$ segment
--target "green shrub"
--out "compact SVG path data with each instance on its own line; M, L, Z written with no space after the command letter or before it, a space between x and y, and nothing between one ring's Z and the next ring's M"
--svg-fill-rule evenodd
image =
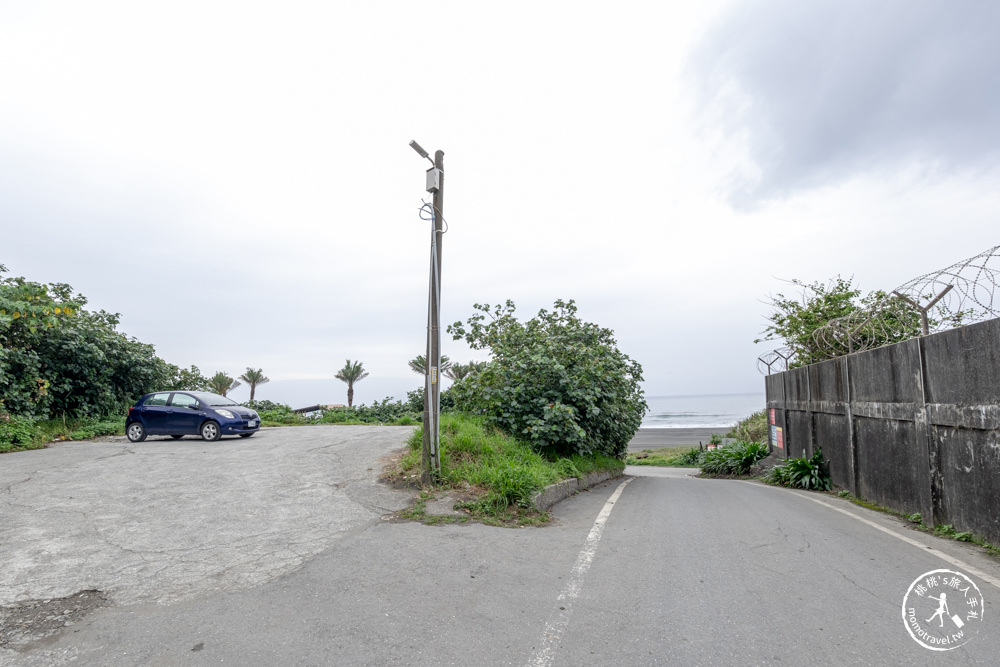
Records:
M757 442L737 442L729 445L705 452L701 458L700 467L703 473L729 475L747 475L754 464L767 456L769 452L768 447L765 443Z
M580 320L574 302L557 300L553 312L541 310L535 318L522 323L514 317L515 306L509 299L504 306L474 305L479 312L464 324L457 322L447 328L455 339L465 339L472 349L488 349L493 357L481 370L455 383L452 388L458 409L483 415L506 432L529 442L539 451L549 451L558 456L599 452L617 458L623 458L647 408L641 387L642 367L618 349L612 331Z
M822 457L822 452L819 448L811 458L791 458L773 468L766 479L772 483L799 488L821 490L830 490L833 485L825 462Z

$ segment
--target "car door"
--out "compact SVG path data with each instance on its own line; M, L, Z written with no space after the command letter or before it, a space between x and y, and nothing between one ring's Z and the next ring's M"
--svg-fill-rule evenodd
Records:
M140 409L140 415L146 431L149 434L162 434L167 433L169 413L173 410L168 405L170 392L152 394L144 403Z
M178 392L173 394L170 403L170 412L167 419L168 430L171 435L197 434L203 418L203 414L198 401L195 397L188 394Z

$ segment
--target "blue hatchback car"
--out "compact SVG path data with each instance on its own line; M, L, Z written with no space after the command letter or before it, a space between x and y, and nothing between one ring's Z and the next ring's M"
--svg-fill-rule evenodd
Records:
M240 405L231 399L214 393L183 391L166 391L146 394L133 406L129 408L125 429L128 439L132 442L141 442L149 435L169 435L178 440L185 435L200 435L204 440L214 441L225 435L238 435L245 438L251 436L259 430L260 420L256 412Z

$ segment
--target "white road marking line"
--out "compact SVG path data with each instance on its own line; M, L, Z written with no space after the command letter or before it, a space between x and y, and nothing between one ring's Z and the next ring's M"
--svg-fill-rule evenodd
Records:
M926 553L930 553L968 574L974 575L1000 589L1000 580L962 561L925 544L843 509L819 499L781 487L764 487L789 491L797 496L817 503L848 516L920 549ZM760 487L764 485L739 480L745 483Z
M634 478L629 478L621 483L602 508L589 533L584 546L571 570L569 579L557 599L562 604L553 613L545 626L539 646L535 649L527 664L531 667L546 667L552 663L555 649L568 625L572 610L571 603L578 596L585 576L593 560L606 523L613 507L625 488Z

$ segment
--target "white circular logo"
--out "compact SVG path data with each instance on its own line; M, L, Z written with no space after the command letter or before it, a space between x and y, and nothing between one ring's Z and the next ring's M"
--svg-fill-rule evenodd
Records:
M911 584L904 598L902 606L902 618L908 632L915 641L928 649L938 651L952 650L963 645L976 635L981 627L984 605L983 597L977 585L968 576L945 568L924 573Z

